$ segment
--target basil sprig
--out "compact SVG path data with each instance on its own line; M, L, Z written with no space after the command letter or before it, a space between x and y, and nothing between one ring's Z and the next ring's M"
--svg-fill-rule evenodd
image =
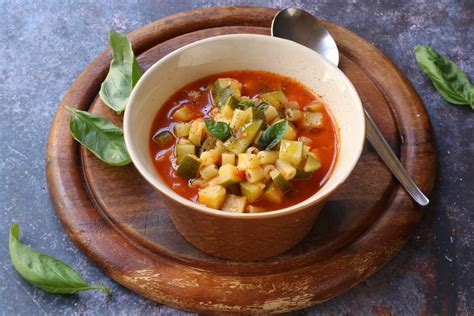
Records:
M130 42L126 36L110 30L109 35L109 40L112 51L112 60L110 66L109 71L105 80L102 84L99 94L102 101L112 109L118 113L124 111L133 88L141 77L142 72L136 59Z
M288 128L289 124L287 120L282 120L275 123L265 130L259 138L257 142L257 146L262 150L269 150L276 146L282 139L286 133Z
M422 45L417 45L414 50L417 61L422 70L430 77L434 86L440 94L447 102L458 105L468 105L472 109L474 109L474 85L470 83L466 74L454 63L449 59L439 53L431 47Z
M93 153L99 159L111 165L117 166L121 166L129 164L131 160L126 148L122 129L118 127L108 120L100 116L66 106L66 109L72 113L70 121L69 128L72 135L75 139Z
M231 135L231 131L229 126L227 123L213 120L214 119L205 119L205 123L208 131L212 136L219 140L224 141L228 139Z
M11 262L16 270L25 280L33 285L38 287L46 292L60 294L72 294L81 291L95 289L99 289L110 294L110 289L103 285L89 285L72 267L60 260L38 251L20 242L19 233L19 224L12 224L10 228L9 247Z

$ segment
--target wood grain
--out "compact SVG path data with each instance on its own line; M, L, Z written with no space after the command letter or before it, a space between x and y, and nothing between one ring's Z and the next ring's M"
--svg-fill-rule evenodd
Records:
M423 213L396 182L371 147L367 145L353 174L326 205L308 237L296 247L282 255L259 262L232 262L206 255L187 243L175 229L158 194L139 175L133 166L118 168L105 165L73 141L68 132L69 116L63 108L66 104L106 116L120 124L121 118L113 114L97 97L100 84L105 77L110 61L110 50L98 56L73 83L59 106L50 131L47 153L47 171L49 190L58 215L70 236L89 257L117 282L150 299L182 309L204 312L280 312L303 308L329 299L349 289L372 274L396 254L413 232ZM340 67L353 82L364 104L395 151L399 153L404 165L425 193L431 192L435 176L436 159L430 121L421 100L409 82L389 59L369 43L342 27L326 22L341 51ZM222 7L189 11L153 22L131 33L130 37L139 61L144 69L177 48L200 39L222 34L237 33L269 34L269 26L275 10L269 8Z

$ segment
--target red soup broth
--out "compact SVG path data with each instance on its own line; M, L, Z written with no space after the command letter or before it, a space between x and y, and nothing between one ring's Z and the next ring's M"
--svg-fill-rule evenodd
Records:
M215 74L198 80L185 86L172 95L162 106L154 119L150 133L149 149L157 172L167 185L178 194L197 203L199 188L191 186L190 181L179 177L175 171L176 166L174 149L177 139L165 144L160 145L153 141L153 137L156 133L167 130L174 134L174 127L176 123L172 118L172 114L183 105L190 107L193 111L195 119L207 116L213 106L212 102L211 89L215 81L219 78L234 78L242 84L241 95L253 97L266 92L282 90L289 100L297 101L301 108L310 103L319 102L324 104L323 100L308 88L299 82L291 78L273 73L264 71L242 70L244 71L232 71ZM307 180L290 180L294 186L292 190L286 194L281 204L276 204L262 199L251 204L269 210L276 210L292 206L314 195L326 182L336 161L338 141L335 123L326 106L324 106L323 115L324 129L299 129L296 124L298 136L306 136L312 140L311 147L316 148L322 164L321 168L314 173L312 178Z

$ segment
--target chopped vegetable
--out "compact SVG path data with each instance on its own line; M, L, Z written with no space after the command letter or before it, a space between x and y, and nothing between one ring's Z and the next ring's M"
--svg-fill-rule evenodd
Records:
M228 150L236 154L244 152L250 145L260 129L261 125L262 125L262 121L255 121L248 125L244 130L232 137L227 140L224 145Z
M264 191L263 195L263 199L277 204L281 204L283 199L283 194L277 186L276 186L273 182L268 184Z
M255 183L243 182L240 183L240 188L242 193L247 199L249 203L250 203L254 202L260 198L263 193L263 188L264 190L265 185L259 182Z
M322 166L320 161L316 154L309 152L307 158L305 165L303 170L306 172L311 172L319 170L321 167Z
M198 158L193 154L187 154L182 160L179 164L177 171L177 174L181 177L187 179L195 178L198 173L201 162L199 158Z
M304 115L303 121L303 125L304 127L317 128L322 127L323 122L323 118L322 113L318 112L306 112Z
M198 197L198 202L203 204L211 208L218 209L220 209L226 198L226 191L224 187L219 185L214 185L216 186L210 186L199 190Z
M172 116L173 119L180 122L187 122L192 120L194 116L191 110L188 106L183 106L174 112Z
M284 194L290 191L293 187L291 183L283 176L279 170L276 169L270 172L270 174L273 182L276 187L280 190L282 194Z
M288 100L282 91L275 91L266 93L260 95L259 98L268 103L277 109L279 109L282 104L288 102Z
M190 129L188 139L195 145L200 147L201 143L204 133L205 126L204 122L199 120L194 120L196 121L193 121Z
M235 166L235 154L231 153L225 153L221 154L221 161L222 165L229 164Z
M235 166L228 164L224 165L219 168L219 176L221 183L221 184L226 186L232 184L242 182L244 179L239 171Z
M296 141L282 140L281 142L279 154L279 159L287 162L293 165L293 166L297 166L301 161L303 157L303 143L301 142Z
M245 209L247 202L247 201L246 197L243 197L232 194L229 194L226 199L222 207L223 212L224 211L236 213L243 213Z
M160 131L156 133L153 137L153 141L159 145L163 147L171 144L174 140L172 133L167 130L163 130L165 131Z
M177 159L177 163L180 164L183 159L186 155L190 154L194 155L195 153L195 146L191 144L182 144L178 143L175 148L175 151Z
M201 169L200 172L201 177L205 180L209 180L213 178L218 176L219 174L217 166L215 164L211 164Z
M174 128L176 136L179 137L188 137L190 128L191 128L191 123L177 123Z

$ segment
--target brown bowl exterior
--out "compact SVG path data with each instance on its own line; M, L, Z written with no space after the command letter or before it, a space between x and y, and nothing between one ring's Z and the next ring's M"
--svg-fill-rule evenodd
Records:
M167 205L170 217L178 230L186 240L204 252L214 256L237 261L251 261L265 259L279 254L291 248L303 239L310 230L321 210L323 202L300 210L273 216L245 218L227 217L198 211L185 206L166 196L161 195Z

